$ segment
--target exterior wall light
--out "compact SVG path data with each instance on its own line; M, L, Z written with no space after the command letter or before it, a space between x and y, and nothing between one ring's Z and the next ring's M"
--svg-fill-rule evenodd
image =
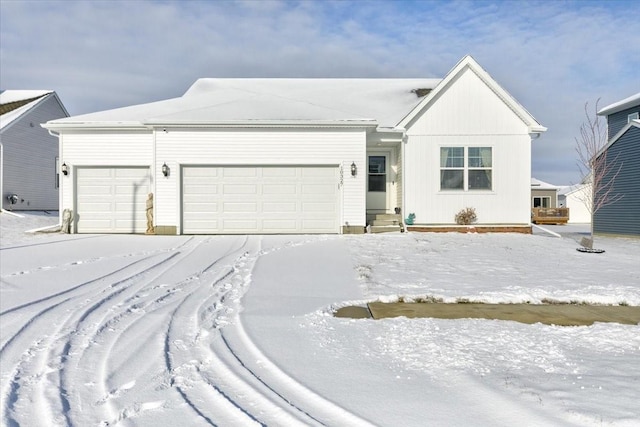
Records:
M166 162L162 165L162 174L166 177L168 177L170 170Z
M355 177L357 174L357 167L355 163L356 162L352 162L351 167L351 173L352 177Z
M66 163L63 163L61 167L61 171L63 174L63 175L67 176L69 172L69 169Z

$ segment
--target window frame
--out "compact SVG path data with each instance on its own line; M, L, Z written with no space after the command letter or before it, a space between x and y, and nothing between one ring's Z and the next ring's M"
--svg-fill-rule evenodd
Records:
M630 114L627 116L627 123L631 123L633 119L634 120L639 120L640 118L640 114L639 112L635 112Z
M532 199L532 207L535 208L550 208L551 206L551 197L549 196L533 196ZM540 203L537 207L535 203L536 199L540 199ZM547 206L544 206L544 200L548 201L546 202Z
M494 147L490 145L441 145L439 152L440 157L439 180L440 192L493 192ZM488 183L488 187L474 187L470 181L470 176L479 171L485 173ZM462 184L455 187L443 187L446 172L451 178L455 180L455 176L450 172L462 171ZM489 150L488 167L482 163L488 159L483 158L482 149ZM451 157L443 158L444 150L454 150ZM462 148L462 167L459 163L460 156L456 154ZM477 154L470 156L470 149L473 151L478 150Z

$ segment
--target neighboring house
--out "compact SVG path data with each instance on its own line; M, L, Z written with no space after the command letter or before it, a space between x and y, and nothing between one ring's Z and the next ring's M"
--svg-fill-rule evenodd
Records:
M69 115L55 92L44 90L7 90L0 93L0 193L2 197L1 209L16 210L59 210L59 189L58 138L49 134L47 130L42 128L40 124Z
M558 187L535 178L531 178L531 208L554 208L558 207Z
M179 98L52 121L43 126L59 134L61 161L70 167L70 173L61 180L61 208L74 210L74 232L145 232L145 202L148 193L154 193L153 218L156 234L341 233L361 232L379 215L400 212L404 218L414 213L414 228L455 226L455 214L467 206L477 209L478 225L496 229L503 226L530 233L530 206L531 140L546 130L468 55L441 79L199 79Z
M593 225L594 233L603 234L640 236L640 92L630 97L605 107L599 111L597 115L606 116L608 129L608 142L598 156L607 156L607 161L611 166L609 173L605 175L603 183L612 182L611 194L622 197L614 203L601 207L595 212Z
M591 184L577 184L570 186L563 186L559 187L558 196L558 207L564 207L569 208L569 218L568 223L591 223L591 212L589 207L591 198Z

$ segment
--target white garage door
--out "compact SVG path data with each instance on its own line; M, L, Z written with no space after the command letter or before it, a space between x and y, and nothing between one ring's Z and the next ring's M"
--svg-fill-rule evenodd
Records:
M289 233L337 233L339 229L339 195L337 175L337 167L309 166L299 167L265 166L184 167L182 171L183 201L183 234L266 234Z
M93 168L81 168L77 169L76 203L77 215L77 233L144 233L146 229L146 201L150 188L150 173L149 168L136 168L132 167L112 168L97 167Z

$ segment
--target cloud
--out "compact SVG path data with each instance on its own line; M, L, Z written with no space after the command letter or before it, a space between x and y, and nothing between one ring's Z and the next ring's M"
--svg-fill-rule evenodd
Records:
M578 181L573 140L583 119L583 103L602 97L601 106L640 92L640 45L634 42L640 32L640 23L631 12L632 2L536 2L326 1L277 1L164 2L1 1L0 6L0 82L4 88L55 89L72 115L180 96L198 77L443 77L465 54L470 54L550 131L533 143L533 172L537 178L558 184Z

